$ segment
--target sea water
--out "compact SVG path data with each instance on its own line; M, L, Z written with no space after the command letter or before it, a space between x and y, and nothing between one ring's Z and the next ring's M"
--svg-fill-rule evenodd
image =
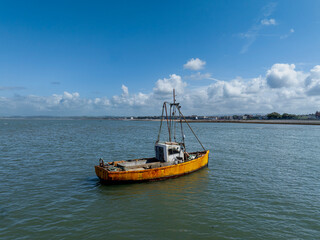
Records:
M158 134L159 122L145 121L75 120L5 120L0 120L0 239L320 239L320 126L214 123L191 123L192 127L205 147L210 150L209 167L189 175L174 179L158 182L109 186L101 185L93 170L100 157L107 161L112 161L154 156L154 144ZM201 150L201 146L191 132L185 129L187 151ZM163 130L167 129L164 123Z

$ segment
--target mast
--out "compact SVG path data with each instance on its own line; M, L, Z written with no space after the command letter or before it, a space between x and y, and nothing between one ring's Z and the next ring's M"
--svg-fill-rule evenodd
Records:
M164 118L164 111L166 115L167 124L168 128L169 140L170 143L172 141L171 134L173 134L173 138L175 142L177 142L176 137L176 125L175 116L178 112L180 120L181 127L182 141L181 143L184 147L186 150L185 144L185 140L182 123L184 119L184 121L188 126L195 137L200 144L204 151L205 150L206 150L195 133L182 113L180 109L181 107L178 102L177 104L176 101L175 96L175 89L173 89L173 103L164 102L163 105L162 109L162 113L159 131L157 141L155 142L160 142L160 136L161 132L162 122ZM168 115L167 108L167 104L170 105L169 113L169 117Z

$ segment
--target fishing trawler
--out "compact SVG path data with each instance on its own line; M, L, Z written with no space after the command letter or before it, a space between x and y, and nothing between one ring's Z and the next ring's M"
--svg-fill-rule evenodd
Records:
M164 102L163 105L159 131L157 140L155 143L155 157L129 160L115 161L105 163L103 159L100 158L99 165L95 166L95 171L101 182L106 184L155 181L178 177L184 175L189 174L205 167L208 165L209 150L206 150L180 110L181 107L179 103L176 103L175 96L175 90L173 90L173 103ZM185 138L183 130L183 123L186 123L200 144L203 150L195 152L187 152L185 144ZM168 137L168 141L160 141L161 130L163 126L163 122L167 122ZM180 128L181 136L181 141L178 141L176 136L177 128Z

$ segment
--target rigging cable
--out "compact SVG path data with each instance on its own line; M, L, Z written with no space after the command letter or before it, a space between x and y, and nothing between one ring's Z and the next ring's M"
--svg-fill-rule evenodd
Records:
M168 128L169 138L169 142L171 142L171 135L169 123L167 111L166 103L165 101L164 105L166 113L167 124Z
M181 112L180 109L178 109L180 114L181 114L188 126L198 141L202 147L205 152L206 150L202 144L197 136L194 132L189 124L184 116Z
M161 119L159 131L157 141L158 143L160 141L160 137L162 125L163 119L164 110L164 106L165 102L162 107L162 110Z

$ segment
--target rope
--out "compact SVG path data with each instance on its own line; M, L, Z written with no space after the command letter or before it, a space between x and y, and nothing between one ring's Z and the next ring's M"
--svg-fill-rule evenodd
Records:
M184 151L186 151L185 140L183 129L182 122L182 120L180 112L179 113L180 121L181 129L182 139L183 141Z
M202 144L197 136L194 132L189 124L184 116L181 112L179 108L178 111L179 109L179 112L184 119L190 129L198 141L202 147L205 152L206 150Z
M160 140L160 135L162 126L163 118L164 110L164 106L163 104L162 110L161 119L159 131L157 141L158 143Z
M168 129L169 137L169 142L171 142L171 135L169 123L168 118L167 110L166 103L164 103L164 105L166 112L166 116Z

